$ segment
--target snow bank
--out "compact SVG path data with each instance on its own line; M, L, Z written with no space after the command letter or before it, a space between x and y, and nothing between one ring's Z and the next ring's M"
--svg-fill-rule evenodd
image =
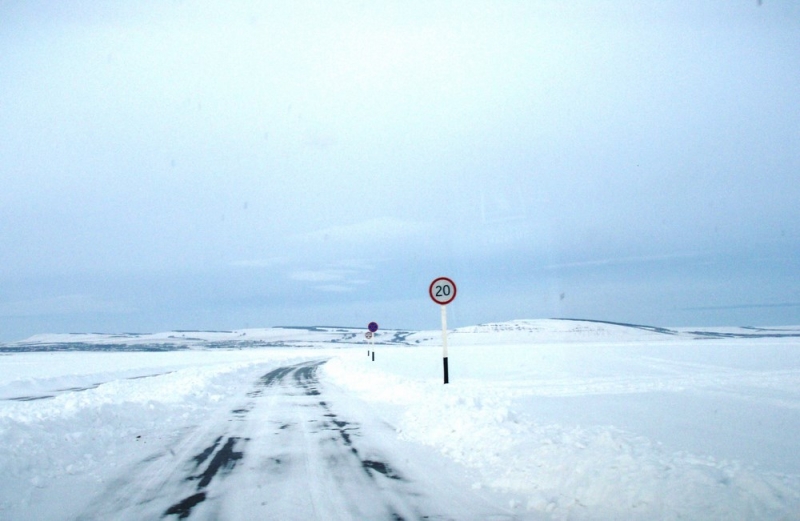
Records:
M738 461L664 448L659 441L609 424L577 425L582 399L573 401L574 411L564 410L563 423L544 422L537 417L536 396L567 394L599 397L608 392L648 397L655 406L662 395L706 388L733 388L741 382L742 373L720 368L677 372L666 378L666 364L655 368L639 347L608 346L595 357L589 357L586 350L567 345L545 347L488 345L461 346L451 350L451 384L442 385L441 360L430 348L377 348L376 363L360 355L339 356L323 368L336 384L358 394L394 425L400 437L434 447L456 462L478 471L481 477L475 488L487 486L510 493L517 508L553 519L797 519L800 511L800 468L790 474L774 472ZM795 371L783 382L791 390L800 390L798 355L794 355ZM715 358L726 346L697 343L711 347L710 358ZM681 344L675 344L675 364L681 364ZM689 429L703 418L683 417ZM533 371L529 366L532 359L546 365ZM752 386L759 375L748 374ZM643 420L659 422L658 416Z

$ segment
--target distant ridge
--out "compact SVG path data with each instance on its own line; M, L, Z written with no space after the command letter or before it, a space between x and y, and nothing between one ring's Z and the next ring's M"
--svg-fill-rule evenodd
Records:
M719 331L727 328L709 328L702 330L692 328L679 330L653 326L589 319L567 318L555 318L554 320L597 323L627 327L658 333L670 335L691 335L699 339L751 338L793 338L800 337L800 326L790 326L779 328L762 328L750 326L740 326L733 329L753 331L755 332L730 331Z
M673 335L678 335L679 332L671 329L660 327L636 324L616 322L600 320L573 318L554 318L554 320L574 321L581 322L586 322L606 324L633 328L658 333Z
M238 349L280 347L346 347L363 343L365 327L325 326L272 326L274 327L236 330L178 330L147 334L92 333L48 334L36 335L25 340L6 344L0 343L0 353L14 353L30 351L170 351L190 349ZM551 319L524 319L459 327L451 330L454 342L469 345L503 342L531 343L617 341L665 341L670 338L693 340L783 338L800 338L800 326L762 328L750 326L742 327L663 327L592 319L555 318ZM441 338L438 330L417 331L398 329L382 329L373 341L377 345L389 346L428 345L438 344Z

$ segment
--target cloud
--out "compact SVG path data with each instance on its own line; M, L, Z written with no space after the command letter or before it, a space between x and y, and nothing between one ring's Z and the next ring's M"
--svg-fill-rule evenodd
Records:
M318 128L313 128L306 131L303 135L301 142L306 147L319 150L324 150L336 145L338 141L337 137L333 134Z
M316 269L297 270L289 273L288 278L293 281L308 283L310 288L329 293L342 293L355 291L357 287L369 284L369 280L363 272L374 269L371 265L355 262L346 262L339 265Z
M277 266L288 264L291 261L285 257L274 257L276 258L258 259L248 259L231 262L231 266L235 267L254 268L271 268Z
M586 261L550 264L542 267L547 270L556 270L565 268L586 267L633 264L666 261L678 259L686 259L699 257L700 253L691 252L686 253L680 253L660 255L643 256L616 257Z
M319 270L306 270L296 271L289 274L289 278L292 280L308 282L325 282L344 281L348 275L355 274L356 270L340 269L321 269Z
M800 307L800 302L784 302L786 303L762 304L750 304L728 305L712 306L692 307L682 308L682 310L687 311L723 310L748 309L771 308L783 308Z
M329 284L331 285L326 285L316 286L315 288L321 291L328 292L342 293L347 292L351 292L355 289L351 286L341 285Z
M379 218L361 221L353 224L328 227L305 234L296 237L301 242L315 242L330 241L336 243L344 243L354 245L390 241L428 235L433 231L434 227L429 223L417 221L405 220L389 217Z
M90 295L80 294L72 294L10 302L0 303L0 317L30 317L60 315L72 315L94 313L128 313L135 311L124 303L105 300Z

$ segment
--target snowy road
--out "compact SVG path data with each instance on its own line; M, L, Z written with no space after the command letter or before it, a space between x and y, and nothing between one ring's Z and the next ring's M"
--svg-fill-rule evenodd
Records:
M515 519L492 501L475 493L457 472L447 473L447 464L433 453L426 454L417 447L407 451L393 429L332 385L322 385L316 372L326 360L313 360L270 370L258 378L239 403L223 402L218 411L177 443L148 457L133 469L124 469L94 501L79 519L228 519L422 520Z

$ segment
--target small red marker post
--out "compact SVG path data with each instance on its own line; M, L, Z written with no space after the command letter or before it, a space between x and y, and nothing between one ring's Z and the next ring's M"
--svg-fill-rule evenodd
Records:
M371 347L373 346L373 342L372 340L373 336L372 332L369 331L365 333L365 338L370 341L369 342ZM374 362L374 348L371 352L372 352L372 359ZM370 356L370 351L369 349L368 352L368 356Z
M447 337L446 306L455 299L457 289L455 284L450 278L444 277L439 277L432 282L429 287L429 295L433 301L441 306L442 335L443 355L444 385L449 383L448 364Z

